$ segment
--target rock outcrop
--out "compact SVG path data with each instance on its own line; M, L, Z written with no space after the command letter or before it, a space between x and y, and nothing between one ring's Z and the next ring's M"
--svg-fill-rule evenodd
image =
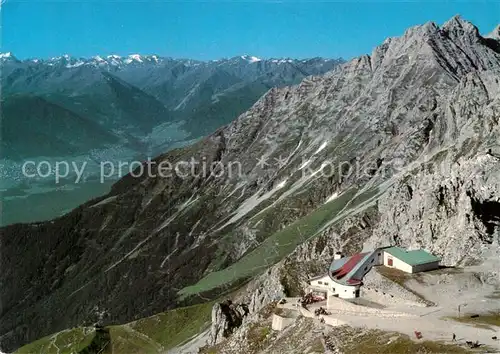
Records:
M247 304L234 304L231 300L227 300L221 303L215 304L212 310L212 323L208 345L214 345L218 344L233 333L236 329L242 325L244 319L249 313L249 309Z

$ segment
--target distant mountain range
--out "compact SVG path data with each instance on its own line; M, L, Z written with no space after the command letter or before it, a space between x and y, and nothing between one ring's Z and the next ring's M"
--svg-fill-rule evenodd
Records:
M89 185L54 184L53 178L27 179L21 173L22 162L47 160L52 164L59 160L80 162L87 161L94 166L86 171L85 182L95 180L96 165L102 160L125 161L147 158L190 143L232 121L249 108L270 88L298 83L306 76L322 74L333 69L344 61L340 59L262 59L252 56L243 56L206 62L188 59L175 59L151 55L144 56L136 54L123 57L115 55L77 58L66 55L50 59L34 59L20 60L10 53L2 53L0 57L0 67L2 75L2 155L0 161L4 176L2 184L4 208L3 224L20 221L40 220L56 216L95 195L95 188L82 192ZM56 189L69 195L48 208L43 195L51 195ZM29 203L35 193L37 198L37 203ZM36 205L45 205L41 211ZM99 195L103 186L98 186ZM79 197L74 198L77 190Z
M97 56L89 59L75 58L66 55L46 60L18 60L12 53L0 54L2 73L2 92L6 101L12 96L37 96L80 115L85 119L97 122L102 128L129 140L134 140L123 133L128 133L137 138L149 134L158 124L182 121L182 129L188 133L190 138L196 138L209 133L233 119L251 105L265 92L272 87L297 83L306 76L321 74L332 69L343 61L317 58L304 60L286 59L274 59L264 60L251 56L244 56L207 62L151 56L132 55L125 57L113 55L105 57ZM201 117L204 125L198 124Z

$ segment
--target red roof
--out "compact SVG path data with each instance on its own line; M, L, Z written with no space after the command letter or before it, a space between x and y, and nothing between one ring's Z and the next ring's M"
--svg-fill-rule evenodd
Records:
M361 260L365 257L367 253L359 253L352 256L351 257L340 269L332 274L337 280L339 280L352 271L352 270L358 263Z

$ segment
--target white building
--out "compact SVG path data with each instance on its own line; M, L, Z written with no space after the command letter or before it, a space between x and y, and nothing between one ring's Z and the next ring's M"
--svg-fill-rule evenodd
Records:
M330 266L328 273L310 279L307 291L321 293L327 298L331 296L337 296L341 298L354 298L359 297L363 278L370 271L373 266L384 265L388 267L399 269L405 272L412 273L430 270L439 268L439 258L423 250L407 251L398 247L386 247L376 249L368 252L360 253L347 257L342 257L338 252L335 256L334 260Z
M384 254L383 265L391 268L395 268L408 273L414 273L431 270L439 268L440 259L437 257L421 249L408 251L399 247L384 248Z
M331 278L329 274L325 274L320 276L309 279L309 285L306 290L309 292L319 293L324 295L325 299L331 296L337 296L343 298L354 298L359 296L360 286L361 284L352 285L344 284L336 282Z
M328 292L332 293L332 287L333 281L328 274L325 274L309 279L309 284L308 288L310 291L322 293L326 294Z

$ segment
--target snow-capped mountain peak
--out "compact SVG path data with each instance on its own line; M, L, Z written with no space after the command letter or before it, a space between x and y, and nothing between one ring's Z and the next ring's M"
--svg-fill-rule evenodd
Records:
M66 68L75 68L81 66L85 64L86 63L80 60L77 61L73 63L70 63L66 65Z
M244 55L240 57L242 58L241 59L248 61L250 63L258 62L262 60L263 59L254 56Z
M141 63L143 62L143 57L141 55L137 54L132 54L127 57L129 58L124 61L127 64L129 64L133 62L134 61Z
M4 61L11 60L16 60L15 56L10 52L5 52L7 53L0 53L0 60Z
M67 54L47 59L33 58L22 60L18 60L10 53L0 53L0 63L25 63L34 64L51 67L55 69L62 67L70 69L77 68L83 66L90 67L94 67L107 70L119 70L126 69L127 66L136 67L167 65L173 61L181 62L187 67L195 67L201 65L210 65L214 63L219 66L231 65L232 67L240 65L247 66L254 69L259 68L253 63L263 63L262 69L266 68L271 70L268 64L278 65L295 62L304 64L309 60L313 59L302 60L286 58L276 58L266 59L251 55L243 55L230 58L224 58L217 60L206 61L206 62L188 59L176 59L154 55L131 54L122 56L117 54L101 55L97 55L90 57L77 57ZM326 59L325 63L336 61L334 60Z
M287 63L291 63L295 60L288 58L283 58L281 59L272 59L270 60L274 63L280 64Z

